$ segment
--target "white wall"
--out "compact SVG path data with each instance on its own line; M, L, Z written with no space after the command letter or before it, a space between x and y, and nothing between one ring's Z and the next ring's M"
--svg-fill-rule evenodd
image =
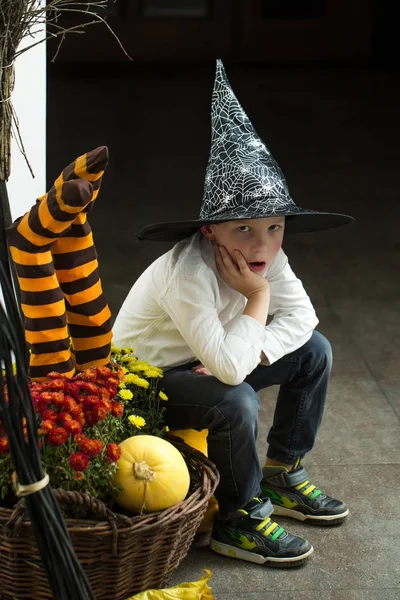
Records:
M16 70L15 87L12 95L12 99L19 121L20 130L27 155L35 176L33 179L14 138L12 142L11 172L7 187L12 217L14 219L24 214L35 202L36 198L46 193L46 174L45 170L46 160L46 44L42 43L22 54L16 61ZM35 33L35 41L44 38L45 31ZM30 37L22 41L25 46L31 44L34 40Z

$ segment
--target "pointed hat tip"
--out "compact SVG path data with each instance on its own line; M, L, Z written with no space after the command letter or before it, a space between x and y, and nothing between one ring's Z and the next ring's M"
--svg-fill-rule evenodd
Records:
M228 84L228 81L224 66L222 59L217 59L216 62L216 67L215 82L223 82L227 84Z

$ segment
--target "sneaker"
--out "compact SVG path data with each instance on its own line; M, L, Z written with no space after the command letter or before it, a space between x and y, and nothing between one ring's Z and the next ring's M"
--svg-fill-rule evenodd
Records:
M223 555L273 567L289 567L301 565L313 553L313 548L307 540L290 534L276 523L271 520L270 516L273 512L273 506L269 500L264 501L255 497L251 502L242 509L239 509L235 515L227 521L215 520L210 543L211 550Z
M261 483L263 498L269 498L274 507L274 514L321 525L332 525L341 523L349 513L348 507L342 502L326 495L309 482L307 472L298 460L293 470L289 471L285 466L264 466L263 471L263 479Z

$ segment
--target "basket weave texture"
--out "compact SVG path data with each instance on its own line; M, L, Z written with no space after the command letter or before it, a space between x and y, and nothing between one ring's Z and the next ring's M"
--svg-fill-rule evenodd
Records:
M169 438L185 458L191 477L191 488L187 497L184 501L170 508L156 513L131 517L112 512L100 501L85 494L60 490L53 490L61 506L79 507L90 512L90 516L80 519L65 519L75 551L85 570L97 600L125 600L134 594L147 589L167 587L172 574L186 555L204 515L211 497L219 481L218 473L214 465L201 453L182 442L179 438ZM20 500L13 510L0 507L0 599L5 600L24 599L43 600L52 598L30 523L25 511L24 501Z

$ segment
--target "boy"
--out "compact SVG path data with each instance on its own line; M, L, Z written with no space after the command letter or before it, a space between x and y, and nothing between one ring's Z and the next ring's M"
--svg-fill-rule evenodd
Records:
M165 369L163 387L169 399L165 416L170 429L208 429L208 453L220 472L220 483L215 493L219 507L211 538L211 547L215 552L257 563L283 567L301 564L311 555L313 548L307 540L290 534L270 519L272 512L312 523L328 524L341 523L348 513L347 505L324 494L308 481L307 474L300 461L313 446L322 416L331 365L330 343L314 329L318 321L309 298L291 269L281 247L284 231L312 231L340 225L352 221L351 217L298 208L290 197L284 176L267 148L257 135L230 87L221 61L217 61L217 69L212 101L212 144L205 182L204 199L199 220L149 225L138 236L143 239L178 241L176 245L152 264L133 286L113 326L116 345L133 346L140 358ZM272 427L269 433L266 463L261 471L256 451L259 390L275 384L280 385ZM267 325L268 314L274 318Z

